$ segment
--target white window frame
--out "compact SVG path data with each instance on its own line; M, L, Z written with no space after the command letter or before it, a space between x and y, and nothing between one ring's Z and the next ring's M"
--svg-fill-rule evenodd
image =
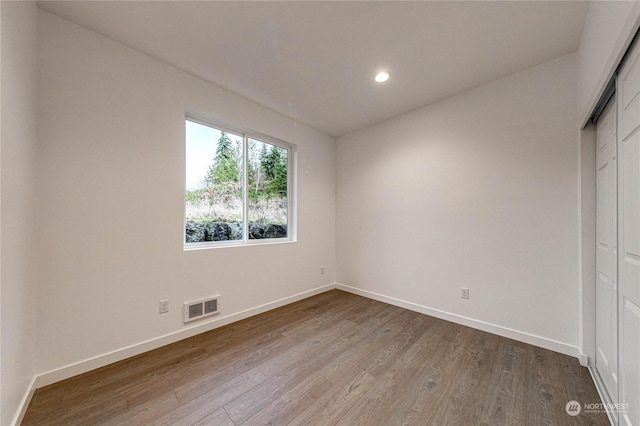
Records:
M242 166L243 182L243 236L242 240L211 241L186 243L186 199L183 191L183 208L182 239L184 251L214 248L262 245L297 242L297 205L296 201L297 151L297 145L239 126L227 124L219 120L208 119L196 114L187 112L183 121L189 121L206 126L242 137L243 143L243 162ZM248 199L249 195L248 186L248 143L249 139L267 143L287 150L287 238L249 239L249 223L248 218L249 208ZM186 163L185 166L185 180L182 190L186 191ZM186 131L185 129L184 140L186 151Z

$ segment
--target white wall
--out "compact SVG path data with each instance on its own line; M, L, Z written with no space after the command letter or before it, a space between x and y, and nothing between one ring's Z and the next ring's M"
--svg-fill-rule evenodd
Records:
M337 230L337 282L356 291L426 312L578 356L578 257L579 253L578 140L576 129L575 58L574 54L541 65L338 139ZM460 287L470 287L470 301L460 299Z
M186 329L181 322L182 302L220 293L223 317L332 284L335 280L335 140L330 137L62 19L40 11L40 108L39 217L38 240L42 264L38 338L38 369L45 383L176 338L170 334ZM298 149L298 242L291 243L183 252L184 142L184 116L186 108L296 144ZM158 315L158 300L170 299L170 314ZM326 275L320 275L320 265L326 268ZM167 336L148 345L143 342ZM81 362L98 356L98 361Z
M32 2L0 2L1 16L1 119L0 180L1 201L0 218L1 251L0 296L1 304L0 401L0 424L9 425L18 420L22 403L28 396L35 374L36 319L34 313L36 305L37 292L35 272L37 267L35 236L35 187L36 141L37 27L38 17L36 4Z
M589 8L578 52L578 98L577 102L579 125L581 128L586 122L606 86L630 43L640 24L640 1L591 1Z

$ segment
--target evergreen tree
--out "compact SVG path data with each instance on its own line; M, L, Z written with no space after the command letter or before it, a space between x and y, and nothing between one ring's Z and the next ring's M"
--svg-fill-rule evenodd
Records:
M270 161L269 158L269 151L267 148L267 144L263 143L262 142L262 146L260 156L260 167L266 178L267 180L269 177L269 171L271 167Z
M267 181L265 188L269 196L283 197L287 195L287 150L273 145L263 158L262 165L264 169Z
M249 138L248 146L249 150L248 157L248 179L249 197L253 199L258 197L262 175L260 156L257 153L257 144L260 143Z
M240 181L241 172L240 174L241 167L238 160L238 152L241 151L238 147L234 148L231 140L223 130L217 146L214 162L210 165L204 180L206 185L210 185L230 182L235 183Z

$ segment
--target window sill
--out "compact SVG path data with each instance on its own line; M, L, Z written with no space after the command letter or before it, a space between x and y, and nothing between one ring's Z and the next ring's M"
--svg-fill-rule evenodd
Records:
M233 247L245 247L269 245L277 245L297 242L297 240L289 238L283 238L279 239L266 240L262 239L258 240L240 241L241 240L233 241L205 242L190 243L183 245L183 251L191 251L226 248Z

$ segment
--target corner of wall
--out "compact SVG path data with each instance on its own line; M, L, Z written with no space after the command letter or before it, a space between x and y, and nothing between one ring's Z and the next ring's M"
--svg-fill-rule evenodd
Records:
M11 423L13 425L20 425L22 422L29 406L33 396L36 390L39 386L39 377L35 375L32 379L30 384L26 390L24 395L20 402L18 409L14 416L14 418Z
M36 201L35 192L35 154L37 143L37 57L38 9L35 1L21 2L0 2L0 11L2 55L0 75L2 91L0 106L1 113L0 182L0 355L2 359L0 363L0 424L15 424L21 421L35 389L36 320L32 306L37 298L37 282L33 267L37 262L35 240L32 235Z

